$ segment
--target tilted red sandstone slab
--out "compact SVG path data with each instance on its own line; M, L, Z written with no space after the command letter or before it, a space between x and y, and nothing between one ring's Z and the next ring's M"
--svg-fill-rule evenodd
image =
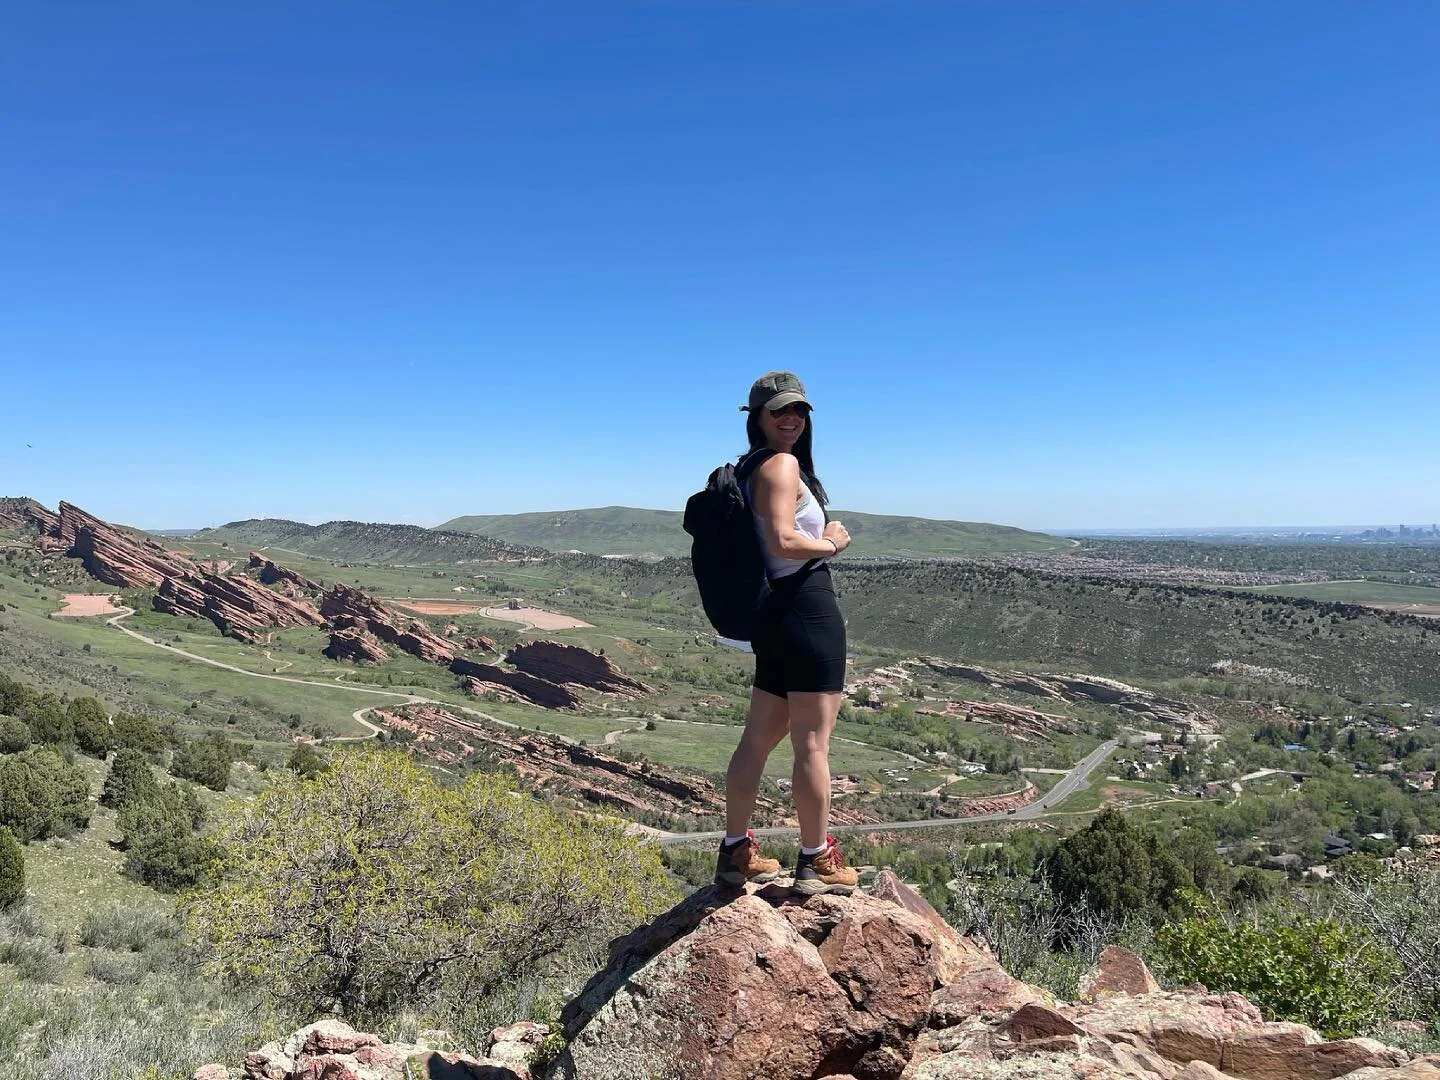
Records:
M28 498L0 498L0 528L20 529L25 528L36 528L43 534L50 535L59 530L59 516L35 500Z
M384 648L380 641L361 626L350 626L331 631L329 644L322 651L323 655L333 660L365 664L379 663L389 658L389 654Z
M167 577L161 583L153 604L156 610L172 614L202 617L214 622L225 634L250 643L258 643L264 638L264 628L322 624L323 620L319 612L306 601L281 595L243 575L226 576L198 570L183 577Z
M553 683L574 685L627 697L635 697L651 692L651 688L644 683L621 672L604 656L581 647L547 640L538 640L517 645L507 653L506 658L516 669Z
M525 672L515 671L495 665L476 662L463 657L456 657L448 665L453 673L481 684L480 693L489 684L514 693L526 701L547 708L557 709L578 708L583 700L570 688Z
M454 659L454 652L449 643L420 622L402 617L362 591L337 582L325 596L320 609L321 615L333 621L346 617L355 620L350 626L363 625L364 629L377 638L429 663L448 664Z
M281 582L287 582L303 590L314 592L321 592L321 585L300 575L294 571L279 565L258 553L250 552L248 562L249 568L258 571L259 580L264 584L271 585Z

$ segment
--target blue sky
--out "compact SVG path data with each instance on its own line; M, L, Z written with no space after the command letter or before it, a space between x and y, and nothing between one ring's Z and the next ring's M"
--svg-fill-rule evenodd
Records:
M740 449L744 391L767 368L798 370L815 399L817 465L838 507L1049 527L1412 522L1440 519L1436 424L1440 392L1440 7L1427 0L1389 3L952 0L945 2L378 3L56 3L9 6L0 23L0 493L73 501L105 517L151 527L193 526L258 515L435 523L456 515L612 504L678 508L714 464Z

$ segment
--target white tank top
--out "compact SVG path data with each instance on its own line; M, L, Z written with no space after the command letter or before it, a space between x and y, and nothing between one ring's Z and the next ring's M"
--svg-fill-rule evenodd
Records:
M797 531L812 539L821 539L826 521L823 509L802 478L800 482L800 500L796 503L794 524ZM796 573L812 560L803 558L793 559L778 557L771 554L766 543L763 518L752 511L768 576L773 581ZM748 479L746 485L747 499L750 495ZM828 558L814 560L822 563L828 562Z

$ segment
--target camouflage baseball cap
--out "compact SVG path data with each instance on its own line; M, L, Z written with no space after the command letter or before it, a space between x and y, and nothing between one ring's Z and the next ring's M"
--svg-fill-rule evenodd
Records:
M742 411L755 411L761 408L778 409L793 403L801 403L813 408L806 395L803 384L793 372L773 371L765 374L755 381L750 390L748 404L740 407Z

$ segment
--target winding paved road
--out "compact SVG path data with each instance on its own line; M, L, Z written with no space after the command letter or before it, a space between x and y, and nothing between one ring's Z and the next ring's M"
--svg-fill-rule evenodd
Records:
M1098 747L1067 773L1058 784L1035 801L1013 812L911 821L849 825L831 825L831 833L868 833L962 825L999 821L1033 820L1042 816L1044 812L1088 785L1088 775L1106 760L1118 745L1118 740L1110 740ZM714 841L723 837L723 831L684 833L656 832L652 833L666 846L697 841ZM776 827L755 829L756 836L781 836L798 834L798 829Z

